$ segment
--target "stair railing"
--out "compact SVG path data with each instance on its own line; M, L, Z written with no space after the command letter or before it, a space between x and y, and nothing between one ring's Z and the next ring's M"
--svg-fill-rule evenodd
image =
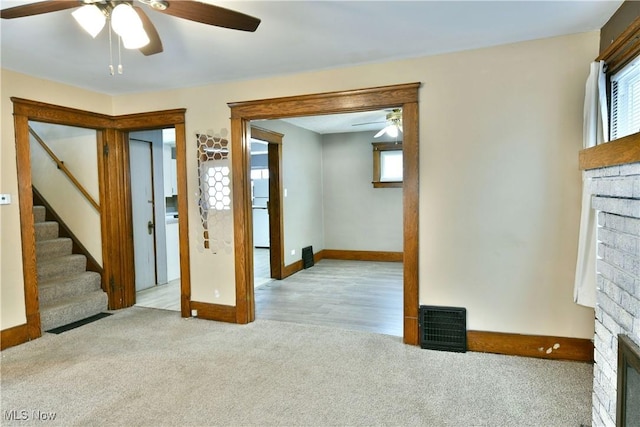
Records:
M63 163L33 129L29 125L29 132L42 147L45 151L54 161L59 169L68 177L71 182L80 192L95 209L99 214L101 210L99 205Z

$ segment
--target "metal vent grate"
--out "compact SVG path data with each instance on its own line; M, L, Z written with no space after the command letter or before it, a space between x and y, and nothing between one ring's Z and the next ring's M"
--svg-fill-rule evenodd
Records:
M428 349L461 352L467 352L466 325L466 308L431 306L420 306L419 313L419 319L421 348Z
M303 265L304 269L306 269L313 266L314 264L314 258L312 246L307 246L309 247L302 248L302 255Z

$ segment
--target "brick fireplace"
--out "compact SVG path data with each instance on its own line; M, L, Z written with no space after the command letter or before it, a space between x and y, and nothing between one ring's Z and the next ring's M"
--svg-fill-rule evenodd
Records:
M595 353L592 421L594 426L616 426L616 420L618 372L618 335L622 334L640 347L640 162L587 170L586 172L592 196L592 207L598 211L598 228L597 237L598 243L595 339Z

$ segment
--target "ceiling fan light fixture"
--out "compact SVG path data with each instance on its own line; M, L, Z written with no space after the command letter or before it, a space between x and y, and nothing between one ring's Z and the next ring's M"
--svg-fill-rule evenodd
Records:
M142 28L135 31L131 31L127 34L125 36L121 36L123 44L126 49L137 49L141 48L145 46L150 42L149 38Z
M113 29L122 39L125 48L130 49L137 49L147 45L150 40L144 30L142 22L139 16L132 6L127 3L120 3L115 7L111 13L111 25Z
M403 132L402 125L402 110L397 108L396 108L386 115L387 126L378 132L374 137L375 138L381 137L385 133L392 138L398 138L399 134Z
M167 9L168 5L168 2L163 0L139 0L143 3L148 5L152 8L156 10L162 11Z
M98 35L104 26L106 21L106 17L102 11L95 5L91 4L92 5L85 5L72 12L72 15L78 24L94 38Z

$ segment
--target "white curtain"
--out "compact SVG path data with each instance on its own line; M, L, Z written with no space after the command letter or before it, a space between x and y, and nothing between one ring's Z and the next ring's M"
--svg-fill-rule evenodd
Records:
M596 238L597 220L595 211L591 207L591 198L589 184L583 173L582 207L574 288L574 301L578 304L591 307L595 307L596 275ZM589 148L608 141L608 119L606 97L606 86L605 65L604 61L591 63L590 75L587 80L585 96L584 109L583 148Z

